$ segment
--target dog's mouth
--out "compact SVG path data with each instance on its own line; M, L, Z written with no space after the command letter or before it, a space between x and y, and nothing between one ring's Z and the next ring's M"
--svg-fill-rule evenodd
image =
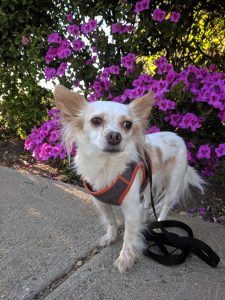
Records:
M122 152L122 150L118 148L107 148L103 149L103 152L110 153L118 153Z

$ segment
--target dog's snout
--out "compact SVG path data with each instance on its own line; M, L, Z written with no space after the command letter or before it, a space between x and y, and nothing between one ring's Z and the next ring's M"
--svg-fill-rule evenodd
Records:
M114 132L112 131L108 133L106 137L106 138L108 142L108 144L112 145L115 146L113 145L118 145L121 141L121 134L118 132Z

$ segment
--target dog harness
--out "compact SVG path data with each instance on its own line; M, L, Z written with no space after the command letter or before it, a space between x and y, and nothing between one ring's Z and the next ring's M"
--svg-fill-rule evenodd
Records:
M84 186L87 192L95 197L95 198L104 203L112 205L117 206L121 205L122 202L129 191L136 176L139 169L141 169L143 174L143 178L140 190L140 194L142 194L145 189L146 188L149 181L148 173L146 169L146 167L143 161L139 161L138 163L136 162L132 162L128 164L126 169L123 174L116 177L116 178L111 185L105 188L98 191L93 191L93 190L90 185L84 179L83 182Z
M164 265L177 265L185 262L190 253L192 252L209 265L213 267L217 266L220 260L219 256L213 251L211 247L202 241L194 237L192 229L186 224L182 222L173 220L159 221L157 219L152 191L152 175L150 157L145 152L145 163L142 161L129 163L123 174L118 176L110 186L98 191L93 191L90 185L84 180L83 183L86 191L102 202L112 205L120 205L129 191L136 176L140 168L143 174L143 178L140 190L140 195L142 194L149 182L150 185L150 198L152 207L156 221L153 222L149 221L145 224L145 228L142 232L144 247L142 251L144 255ZM176 233L171 232L166 228L178 228L183 230L186 234L182 236Z

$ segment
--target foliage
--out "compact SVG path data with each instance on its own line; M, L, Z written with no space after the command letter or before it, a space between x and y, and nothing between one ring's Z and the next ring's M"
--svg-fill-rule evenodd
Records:
M61 78L60 82L64 84L68 87L72 87L75 79L75 85L79 80L83 83L80 87L87 95L90 90L90 85L95 79L99 70L105 66L109 66L115 64L119 64L121 57L130 52L138 55L139 59L139 68L142 69L144 60L162 55L166 57L173 64L175 69L179 70L191 64L208 66L212 63L216 64L217 68L222 71L225 71L225 62L224 58L225 52L225 34L223 12L225 12L225 6L223 1L183 1L179 0L173 1L162 1L154 0L150 1L113 1L110 3L107 1L74 1L69 3L67 8L72 14L72 19L64 17L62 20L63 25L58 31L56 27L52 30L58 32L62 39L68 39L71 43L80 37L84 40L85 45L80 52L78 46L75 56L73 51L66 57L71 66L67 65L69 76ZM88 21L88 20L97 19L98 25L96 29L87 33L82 31L80 26ZM118 77L119 80L114 79L114 83L117 88L112 92L120 94L127 86L127 79L122 80ZM51 67L58 69L61 59L56 55L52 62L45 61ZM95 59L96 54L91 49L97 47L98 58L95 64L90 63L91 59ZM76 26L80 31L80 36L77 31L73 32L71 26ZM178 14L182 12L179 19L174 18L174 14ZM220 38L218 38L218 30L220 33ZM161 18L160 12L163 14Z
M0 57L0 125L15 131L23 138L34 124L39 124L47 115L47 110L50 106L51 101L49 90L39 87L38 81L44 78L42 70L44 61L43 57L45 44L45 37L49 31L49 26L53 25L52 16L49 15L50 9L55 15L58 8L48 1L14 0L11 1L3 0L0 5L0 38L1 42Z

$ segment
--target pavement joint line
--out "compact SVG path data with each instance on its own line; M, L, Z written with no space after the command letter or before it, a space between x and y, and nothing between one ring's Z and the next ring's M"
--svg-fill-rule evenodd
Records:
M39 300L43 299L50 294L61 285L71 276L83 266L86 264L94 257L102 251L104 247L98 246L96 246L85 256L77 259L74 263L64 274L57 278L53 281L50 284L40 291L33 295L31 299L35 300Z

